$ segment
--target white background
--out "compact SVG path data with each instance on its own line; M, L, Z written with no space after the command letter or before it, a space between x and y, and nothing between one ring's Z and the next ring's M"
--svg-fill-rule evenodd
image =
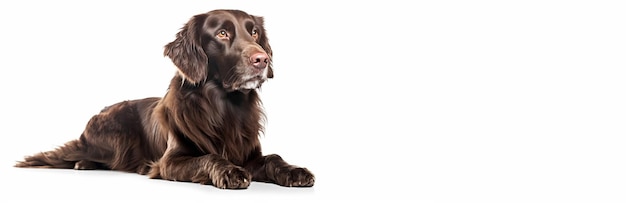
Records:
M3 202L47 199L80 202L115 199L152 200L182 199L195 201L272 199L312 202L335 199L391 200L413 202L625 202L626 196L626 6L620 1L419 1L343 2L335 1L65 1L3 1L0 5L1 130L0 176ZM163 95L176 68L162 54L163 48L191 16L219 8L239 9L264 17L274 53L275 78L262 86L262 96L268 117L267 129L262 141L265 153L280 153L288 162L307 167L317 175L314 188L287 188L256 182L246 190L227 191L197 184L152 180L137 174L103 171L39 170L12 168L13 164L24 156L51 149L79 136L88 119L105 106L124 100Z

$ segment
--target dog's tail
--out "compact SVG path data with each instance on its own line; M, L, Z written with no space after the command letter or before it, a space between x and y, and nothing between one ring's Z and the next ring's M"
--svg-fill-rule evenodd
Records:
M25 157L24 161L19 161L14 167L33 168L54 168L71 169L75 167L75 163L83 156L83 144L78 140L73 140L58 148L57 149L45 152L41 152L33 155Z

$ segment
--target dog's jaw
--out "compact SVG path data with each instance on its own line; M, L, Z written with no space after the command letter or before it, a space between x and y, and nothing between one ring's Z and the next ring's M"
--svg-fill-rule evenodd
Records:
M246 80L241 80L232 84L227 83L223 82L222 85L224 89L225 89L229 92L237 91L248 92L251 90L257 89L261 87L262 83L263 83L268 79L264 78L257 77Z
M223 83L223 87L228 90L231 91L237 91L248 92L252 90L260 88L263 83L268 79L268 68L265 68L264 70L259 73L255 74L244 74L240 79L235 82L231 84Z
M243 84L240 87L239 85L239 89L256 89L260 87L261 83L261 81L259 80L251 80L253 81L248 81Z

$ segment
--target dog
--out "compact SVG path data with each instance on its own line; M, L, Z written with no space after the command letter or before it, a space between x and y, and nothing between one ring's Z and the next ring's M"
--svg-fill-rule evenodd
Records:
M272 52L264 26L264 18L238 10L214 10L206 13L195 15L177 32L175 40L165 45L163 55L169 57L177 68L177 72L171 80L167 93L162 97L123 101L104 108L90 119L80 137L53 150L32 155L17 163L15 167L48 168L59 168L83 170L95 169L125 171L146 175L151 178L198 183L225 189L247 189L252 181L271 183L291 187L312 187L316 179L308 169L289 164L276 154L263 155L259 139L265 119L258 91L263 83L274 76L272 65Z

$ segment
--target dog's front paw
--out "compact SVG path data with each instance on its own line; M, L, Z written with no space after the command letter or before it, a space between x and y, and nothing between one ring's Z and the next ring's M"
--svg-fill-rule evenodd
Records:
M315 177L308 169L299 167L285 167L279 169L276 175L277 179L277 184L284 186L293 187L312 187L315 182Z
M247 188L250 184L251 180L251 175L244 169L238 166L228 166L223 168L223 170L219 173L217 177L214 177L212 182L214 186L223 189L243 189Z

